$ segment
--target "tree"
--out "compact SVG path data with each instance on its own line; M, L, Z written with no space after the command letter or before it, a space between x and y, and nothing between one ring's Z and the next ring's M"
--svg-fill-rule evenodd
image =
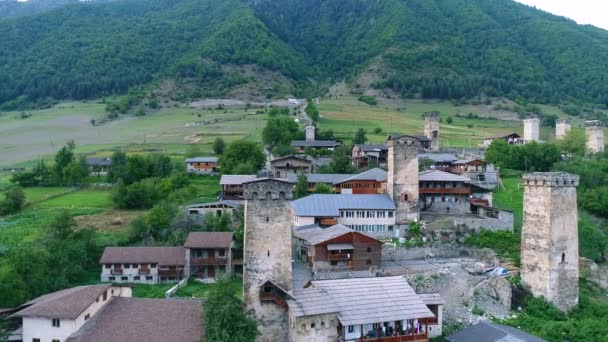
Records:
M112 183L116 182L119 179L125 179L125 172L127 161L127 155L121 151L117 151L112 154L111 161L111 165L107 177L109 182Z
M317 123L319 120L320 116L319 111L310 98L307 102L307 106L305 107L305 111L310 119L314 122L312 123Z
M450 116L448 116L446 120L446 123L451 125L451 123L452 125L454 121L452 117Z
M65 172L70 163L74 160L74 155L73 150L75 147L73 141L64 146L56 153L55 158L55 164L53 169L53 173L54 183L58 185L65 184L66 178Z
M189 145L186 154L187 157L192 158L201 156L201 150L198 144L194 143Z
M353 139L353 144L365 144L367 140L366 134L366 130L362 128L359 128L356 132Z
M142 117L140 116L145 116L146 114L146 113L143 106L139 106L136 112L135 111L135 116Z
M249 141L241 140L230 143L220 159L220 166L223 173L228 174L232 173L247 174L254 174L261 169L266 161L266 156L260 147L256 143Z
M216 137L213 144L213 150L216 155L222 155L224 152L226 145L224 140L220 137Z
M21 187L16 186L6 191L4 200L0 201L0 215L5 215L12 214L17 212L23 208L26 202L26 198L24 193Z
M212 285L206 302L204 306L205 324L206 336L208 341L221 342L253 342L259 334L256 321L253 317L245 312L245 308L242 301L235 296L227 278L220 278L216 283Z
M308 193L308 181L306 176L304 175L299 175L294 190L294 196L296 199L301 198L307 195Z
M271 150L280 145L288 145L294 138L298 132L299 128L297 123L288 116L277 116L279 117L270 118L267 122L266 127L263 129L262 136L263 141L269 148Z
M491 163L498 167L502 168L511 166L513 164L511 160L511 146L505 141L501 139L495 139L490 145L486 151L485 156L486 162Z
M324 183L317 183L315 186L314 194L329 194L333 193L333 192L330 186Z
M283 144L276 146L272 151L272 155L281 157L290 155L294 154L294 148L289 144Z
M354 168L351 161L350 157L351 153L351 149L346 146L339 146L334 152L334 156L333 160L330 165L331 169L334 173L350 173L354 172Z
M557 141L557 144L561 151L575 155L584 155L586 151L586 144L587 136L585 132L581 130L574 129L569 131L562 139Z

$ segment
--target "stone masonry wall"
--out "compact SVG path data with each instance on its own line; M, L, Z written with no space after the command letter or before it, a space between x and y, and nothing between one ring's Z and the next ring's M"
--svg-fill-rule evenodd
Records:
M588 152L593 153L600 153L604 151L605 142L604 139L604 130L603 123L597 119L592 121L587 121L585 122L587 137L586 147Z
M288 328L287 319L287 310L272 302L261 302L259 296L261 287L266 281L271 281L289 291L292 286L291 214L292 184L281 181L268 179L245 184L244 188L245 206L244 271L243 276L243 287L244 301L248 309L253 311L258 323L258 327L261 333L257 341L286 341Z
M321 341L334 342L338 341L338 329L339 321L336 314L324 314L319 315L300 317L289 317L290 330L289 341L292 342L314 342Z
M388 141L388 168L387 191L389 195L395 203L397 209L395 215L396 225L404 229L406 224L411 221L418 221L419 178L418 177L418 163L417 148L420 142L415 138L407 136L402 137Z

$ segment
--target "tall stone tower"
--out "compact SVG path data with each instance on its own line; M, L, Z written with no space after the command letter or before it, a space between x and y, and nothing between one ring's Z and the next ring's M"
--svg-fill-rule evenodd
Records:
M439 112L424 112L425 120L425 131L424 133L427 138L431 140L431 151L439 151Z
M537 118L530 118L532 119L527 119L523 120L524 126L524 142L527 143L534 141L539 141L539 128L540 120Z
M568 311L578 304L579 257L578 244L578 220L576 188L579 182L579 176L566 173L554 172L539 172L527 174L523 177L524 185L524 211L521 250L521 275L522 283L534 296L542 296L563 311Z
M604 144L605 146L604 137L604 125L602 121L596 120L586 121L585 124L587 136L587 141L586 146L588 153L600 153L604 151Z
M245 212L244 258L243 289L244 301L248 309L253 311L256 318L261 335L257 341L287 341L288 317L286 309L286 292L292 288L292 250L291 245L292 239L291 228L292 214L290 201L293 197L293 183L276 179L260 179L244 184Z
M315 126L311 124L306 126L306 141L315 141Z
M567 118L563 119L560 119L556 120L556 139L563 139L567 133L571 130L571 120Z
M418 139L414 137L404 135L399 137L387 140L388 150L388 169L387 190L388 194L394 202L396 206L396 223L402 232L406 228L408 223L419 219L418 205L419 195L418 158L417 154L420 143Z

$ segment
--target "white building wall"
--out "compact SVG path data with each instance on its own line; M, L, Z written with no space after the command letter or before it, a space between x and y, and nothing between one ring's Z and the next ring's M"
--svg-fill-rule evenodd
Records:
M438 324L429 324L428 327L428 334L429 338L432 338L437 337L442 335L442 329L443 309L443 305L438 305Z
M534 141L538 141L540 140L539 135L539 130L540 120L536 118L532 118L534 119L527 119L523 120L524 124L524 140L526 143Z
M134 269L133 264L129 264L129 268L124 268L125 264L121 264L123 270L123 274L119 274L113 275L111 272L112 268L106 268L106 264L102 264L101 280L102 282L125 283L136 283L155 284L159 282L158 271L158 265L153 268L148 264L147 264L150 271L149 275L139 274L139 270L142 264L134 264L138 266ZM139 276L139 280L134 279ZM148 276L153 278L147 279ZM123 277L127 277L127 279L123 279ZM109 264L113 267L114 264ZM112 276L115 279L111 279Z

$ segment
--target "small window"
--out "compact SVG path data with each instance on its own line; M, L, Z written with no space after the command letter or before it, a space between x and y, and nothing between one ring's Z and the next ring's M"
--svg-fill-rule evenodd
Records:
M311 329L314 329L316 325L315 323L311 323Z
M125 276L121 277L121 280L124 281L128 281L128 276Z
M90 318L90 314L86 314L84 318L85 321L89 319Z
M219 255L220 257L224 257L226 255L225 250L226 249L220 249L219 251Z
M52 326L55 327L60 327L60 319L55 318L53 319L52 320Z
M355 326L353 325L349 325L348 328L348 333L354 333L355 329Z
M107 279L109 279L109 281L115 281L115 277L113 276L111 276Z
M336 261L330 261L331 266L337 266L338 262Z
M130 268L130 264L124 264L124 266L122 266L126 269Z
M153 280L153 276L146 276L146 280Z
M38 338L34 338L33 337L32 342L40 342L40 339Z
M111 267L111 264L105 264L105 268L108 269L112 268Z
M561 260L562 265L564 262L565 264L565 256L566 258L565 253L562 253Z
M106 301L107 299L107 289L103 294L103 301Z
M367 247L367 252L370 253L372 252L372 248L371 247Z
M266 217L266 222L269 222L269 217Z
M325 323L323 320L321 323L321 327L324 328L325 328Z
M139 268L138 267L138 264L132 264L131 267L135 269Z
M60 340L58 339L53 339L52 342L60 342Z
M112 289L111 292L112 295L114 295L114 289Z
M140 279L140 276L134 276L134 280L137 281L141 280Z
M390 211L389 213L388 211L388 218L393 218L394 212Z
M152 268L156 268L157 264L151 264L150 267Z

